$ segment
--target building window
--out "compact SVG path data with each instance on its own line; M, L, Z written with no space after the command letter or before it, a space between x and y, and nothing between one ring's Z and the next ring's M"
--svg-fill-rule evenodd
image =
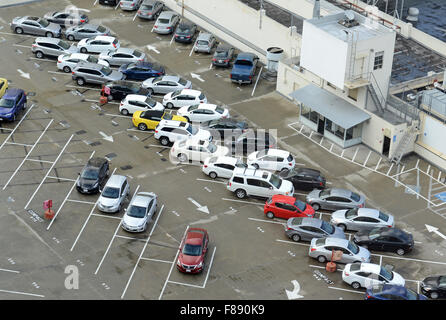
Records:
M346 132L346 139L344 140L349 140L354 139L361 138L362 132L362 124L359 124L359 125L349 128Z
M381 69L382 69L383 65L383 59L384 51L380 51L375 53L374 66L374 70Z
M332 121L327 118L325 121L325 130L326 130L334 134L334 127L333 129L334 123L333 125Z
M304 117L317 124L318 122L318 113L314 111L313 111L308 107L303 104L301 104L301 115Z

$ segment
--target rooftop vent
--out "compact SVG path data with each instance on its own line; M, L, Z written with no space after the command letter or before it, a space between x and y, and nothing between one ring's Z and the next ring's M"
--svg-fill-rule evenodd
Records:
M355 20L355 15L353 11L351 10L346 10L344 14L344 19L341 19L338 23L347 28L351 28L355 26L358 26L359 24L360 23Z

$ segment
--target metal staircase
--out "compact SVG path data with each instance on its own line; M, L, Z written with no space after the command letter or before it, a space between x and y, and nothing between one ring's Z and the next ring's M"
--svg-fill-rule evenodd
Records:
M392 156L391 161L398 165L400 162L403 156L407 151L408 147L413 143L420 132L418 128L418 124L417 124L410 126L409 130L406 131L398 145L393 155Z
M386 104L386 100L380 90L377 82L372 72L370 74L370 82L367 86L367 89L379 113L384 113L385 108ZM377 92L375 89L376 87L378 90Z

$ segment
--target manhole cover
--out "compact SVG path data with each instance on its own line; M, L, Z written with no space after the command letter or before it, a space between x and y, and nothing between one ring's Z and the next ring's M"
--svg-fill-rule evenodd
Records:
M77 135L81 135L86 133L86 131L85 130L81 130L74 133Z
M94 142L88 145L93 146L97 146L103 144L101 142L97 141L95 142Z
M134 168L130 165L128 165L120 167L121 170L128 170Z
M111 161L111 159L115 158L117 156L116 153L111 153L106 155L105 154L105 158L110 161Z

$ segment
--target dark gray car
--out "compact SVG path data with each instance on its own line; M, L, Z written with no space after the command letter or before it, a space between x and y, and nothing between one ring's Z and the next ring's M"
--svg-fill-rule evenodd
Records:
M230 66L230 62L233 58L234 54L234 47L231 46L226 44L219 44L216 49L212 60L212 64L215 66L224 67L228 67Z
M349 190L342 189L338 188L329 188L324 190L314 190L309 193L306 197L306 202L310 204L316 211L320 209L336 210L341 209L357 208L361 208L365 206L365 197Z
M297 242L302 240L306 241L310 241L314 238L321 238L332 237L336 238L347 239L342 229L333 225L328 222L319 219L313 218L303 218L300 217L296 218L289 218L285 227L285 234L292 240Z
M71 41L84 39L85 38L92 38L98 36L110 36L111 34L110 29L101 25L89 24L81 24L83 25L74 26L66 29L64 32L66 38Z
M154 19L161 13L165 5L161 2L156 0L144 0L141 5L137 13L137 16L143 19L153 20Z
M50 22L43 18L36 17L32 16L24 16L22 17L15 17L10 25L11 29L18 34L24 34L24 33L33 35L51 37L61 37L61 27L58 25Z

